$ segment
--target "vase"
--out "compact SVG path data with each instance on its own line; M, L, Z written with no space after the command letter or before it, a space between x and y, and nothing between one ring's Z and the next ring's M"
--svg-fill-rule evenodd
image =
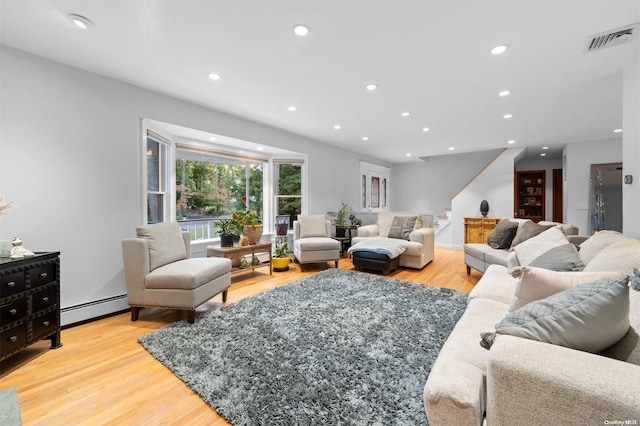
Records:
M480 211L483 217L486 217L488 213L489 209L489 205L487 201L486 200L482 200L480 207Z
M289 264L290 260L289 257L279 258L281 257L275 257L273 258L272 259L272 264L273 270L278 272L283 271L285 271L289 269Z
M259 243L263 233L263 225L262 224L258 225L244 225L243 231L243 235L249 239L249 244L255 244Z
M223 247L233 247L234 243L233 242L233 235L231 234L220 234L220 246Z
M0 257L4 258L5 257L9 258L11 254L12 244L11 240L0 240Z

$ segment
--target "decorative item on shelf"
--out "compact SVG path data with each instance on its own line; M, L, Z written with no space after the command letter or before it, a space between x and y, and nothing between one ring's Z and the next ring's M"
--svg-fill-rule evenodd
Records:
M362 220L356 217L356 216L352 214L348 216L352 226L356 228L357 228L362 225Z
M242 258L241 262L240 263L240 267L241 269L245 269L248 268L249 264L249 263L246 258Z
M233 241L234 233L233 235L234 227L231 219L222 219L214 223L215 227L219 230L220 242L220 247L233 247Z
M242 236L239 241L240 245L243 246L248 246L249 244L249 238L245 236Z
M489 205L487 201L483 199L480 205L480 211L483 217L486 217L489 211Z
M12 244L11 240L0 240L0 257L7 258L11 256L12 248ZM9 209L12 207L13 203L12 201L4 201L3 197L0 196L0 215L7 214Z
M11 243L13 247L11 250L10 258L15 259L20 259L26 257L31 257L35 255L32 251L28 250L22 246L23 242L20 237L16 236Z
M275 247L272 258L272 266L274 271L282 272L288 270L290 261L290 255L288 245L286 241L284 241Z
M341 208L336 212L331 211L326 213L328 216L333 217L332 222L336 229L336 237L341 238L345 238L346 234L347 224L347 219L349 216L350 211L350 207L346 204L342 202Z
M263 233L263 225L254 210L250 210L248 211L237 211L232 214L231 220L237 233L246 236L249 240L249 244L252 245L259 243Z

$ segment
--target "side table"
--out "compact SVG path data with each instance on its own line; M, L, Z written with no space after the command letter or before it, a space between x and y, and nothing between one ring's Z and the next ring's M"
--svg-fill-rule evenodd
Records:
M246 255L252 255L252 259L255 254L268 253L269 257L269 261L268 263L270 276L273 272L272 263L272 243L269 242L252 245L242 246L239 245L231 247L222 247L213 245L207 246L207 257L221 257L231 259L236 259ZM232 267L232 274L240 272L253 271L259 267L267 266L267 263L260 263L254 266L252 262L247 268Z

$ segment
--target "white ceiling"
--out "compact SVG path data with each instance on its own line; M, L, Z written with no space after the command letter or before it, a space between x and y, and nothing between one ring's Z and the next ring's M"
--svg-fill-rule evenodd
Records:
M622 127L622 67L640 48L640 36L632 42L585 54L587 36L640 22L640 0L563 1L491 0L459 1L242 1L160 1L80 0L70 1L0 0L0 40L2 44L302 135L395 163L418 161L418 157L463 152L468 152L505 147L511 138L534 154L543 146L559 147L566 143L621 138L611 130ZM84 32L70 23L67 14L80 13L96 24ZM292 27L300 22L310 26L311 32L305 39L293 35ZM503 43L511 47L503 55L490 55L490 48ZM378 90L369 93L364 87L371 82L378 84ZM218 82L206 77L210 71L223 76ZM508 97L498 97L499 90L512 90ZM505 120L503 114L512 112L513 118ZM291 105L298 107L294 113L286 109ZM412 112L409 117L400 117L403 111Z

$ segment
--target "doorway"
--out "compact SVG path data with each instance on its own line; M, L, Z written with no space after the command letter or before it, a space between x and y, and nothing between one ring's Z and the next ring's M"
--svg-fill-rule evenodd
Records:
M592 164L591 167L591 234L603 230L611 230L622 232L622 163L607 163L605 164Z

